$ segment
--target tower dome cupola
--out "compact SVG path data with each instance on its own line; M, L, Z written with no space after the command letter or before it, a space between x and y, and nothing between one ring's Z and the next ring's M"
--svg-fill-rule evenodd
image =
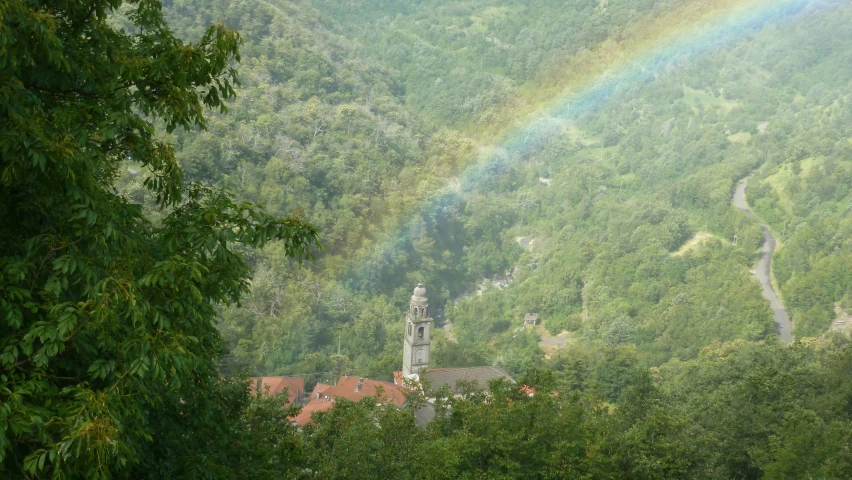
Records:
M420 282L413 292L410 303L410 316L415 319L425 319L428 306L428 300L426 297L426 290L423 284Z

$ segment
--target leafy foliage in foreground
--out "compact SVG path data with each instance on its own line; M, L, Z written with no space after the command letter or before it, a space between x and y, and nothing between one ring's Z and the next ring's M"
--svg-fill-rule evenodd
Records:
M213 321L217 304L236 302L248 290L250 269L237 249L239 245L260 246L280 238L285 255L301 259L311 256L309 248L318 242L315 228L297 218L274 218L254 204L235 201L226 191L185 183L171 146L155 139L154 119L161 121L167 130L205 126L203 108L221 108L234 94L235 71L228 65L238 57L239 35L223 27L213 25L195 44L176 39L163 20L159 2L55 2L11 1L0 5L0 245L0 470L4 477L107 478L111 471L126 474L138 462L154 460L146 450L155 437L172 434L167 419L180 417L202 432L201 424L217 423L204 403L237 387L220 384L214 362L225 349ZM165 215L156 227L113 188L113 181L128 158L150 171L146 185ZM207 463L219 465L221 478L230 466L211 456ZM123 17L126 29L114 26Z

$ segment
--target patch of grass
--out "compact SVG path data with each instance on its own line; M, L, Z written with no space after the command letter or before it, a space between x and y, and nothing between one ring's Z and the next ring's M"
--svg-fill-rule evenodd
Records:
M692 251L706 244L707 240L718 237L708 232L698 231L692 238L685 242L681 248L675 252L671 253L672 256L681 256L690 251Z
M809 157L802 160L800 164L802 171L801 176L805 176L809 175L812 170L816 167L820 165L821 163L820 159L812 157Z
M794 174L791 169L787 164L780 166L776 172L766 178L766 182L769 183L779 198L779 204L788 215L792 215L792 204L786 192L787 187Z
M470 19L473 23L474 30L481 32L488 31L491 24L498 21L515 16L518 16L525 8L522 6L518 7L500 6L501 7L491 6L470 16Z
M744 144L750 141L752 137L751 133L747 132L740 132L735 134L729 135L727 138L730 142L735 143L742 143Z
M684 85L683 90L684 94L682 100L688 105L694 108L701 109L717 109L729 112L740 105L739 103L727 100L722 96L716 96L703 90L693 89Z
M702 90L693 89L684 85L683 88L684 94L682 98L684 102L694 106L706 108L707 107L720 107L722 103L722 100Z
M780 204L788 214L792 214L792 203L786 192L791 181L796 175L789 164L784 164L779 166L777 171L766 178L766 182L768 182L779 196ZM820 158L809 157L799 161L800 172L797 176L801 178L808 176L813 169L818 167L821 163Z

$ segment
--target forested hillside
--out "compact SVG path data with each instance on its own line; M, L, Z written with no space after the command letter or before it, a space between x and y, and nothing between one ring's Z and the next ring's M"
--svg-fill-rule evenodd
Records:
M386 2L371 0L340 2L318 0L309 2L320 11L325 24L355 41L359 55L391 66L398 71L406 91L406 104L438 124L460 126L469 131L478 131L489 125L504 125L513 108L522 107L525 91L532 86L538 89L561 82L554 74L590 49L615 41L621 41L655 16L670 14L685 3L677 1L655 2L651 1L615 2L603 4L593 1L551 2L507 1L412 1Z
M399 325L399 313L387 296L417 281L418 264L431 261L433 270L447 270L460 261L461 245L450 237L435 247L423 231L421 248L410 259L398 258L364 292L347 288L344 275L351 266L349 259L371 249L377 238L400 218L416 212L419 200L425 197L473 147L459 134L419 120L418 114L404 105L404 88L393 68L356 56L348 39L330 33L318 23L316 11L308 6L289 3L176 2L167 13L179 34L190 39L215 18L240 31L243 41L239 94L226 115L212 114L208 131L198 134L182 134L171 138L179 147L178 157L190 178L235 190L241 197L262 202L272 213L301 215L324 232L321 240L325 250L318 259L300 270L275 247L255 254L254 296L239 309L224 310L223 330L230 341L231 353L223 366L227 371L274 372L325 371L305 360L305 355L321 353L343 329L354 331L344 348L351 358L363 357L358 369L380 378L388 378L390 362L374 368L370 364L385 350L383 330ZM143 175L125 177L125 187L132 198L141 199ZM448 275L446 288L461 289L463 275ZM444 226L449 231L461 229L451 224Z
M824 227L793 229L779 225L779 220L795 224L795 217L769 216L782 243L775 271L793 315L797 335L817 336L825 332L834 314L834 304L848 294L848 235L843 235L843 213L849 201L842 176L849 159L849 134L816 125L841 126L845 92L849 87L848 40L852 35L842 18L802 13L796 20L763 29L748 42L740 42L647 78L641 85L624 85L622 93L564 128L563 132L519 162L506 177L525 178L515 188L487 191L493 203L513 197L530 209L508 231L507 240L519 237L540 238L541 242L519 257L515 265L539 264L535 273L504 290L457 304L454 322L462 328L498 316L509 318L525 311L539 311L554 334L566 327L586 339L635 347L644 364L657 365L672 358L691 359L711 340L758 339L774 336L770 314L750 273L762 238L753 221L731 207L730 196L736 182L756 169L761 179L794 162L820 166L810 182L822 181L823 197L799 189L811 204L798 210L825 220ZM756 182L747 192L762 215L765 186ZM809 164L804 144L825 157ZM586 319L580 314L583 295L589 307ZM553 178L551 186L542 186L539 177ZM817 314L823 320L818 329L811 326ZM822 258L828 268L812 269ZM696 249L689 238L703 239ZM812 237L824 231L820 244ZM830 32L824 39L814 31ZM478 324L470 332L482 332Z
M469 123L470 118L420 109L410 67L370 53L382 50L360 43L338 20L357 23L363 18L320 5L279 2L251 2L237 7L229 3L174 2L166 13L176 31L188 39L198 35L204 25L217 18L242 33L241 88L227 115L212 114L207 132L172 137L179 147L178 157L191 179L231 188L243 197L263 203L273 214L299 213L323 232L324 255L301 271L271 249L258 253L253 297L242 308L223 311L223 329L231 344L231 354L223 366L228 370L248 369L252 373L305 373L329 370L329 358L341 336L344 353L356 372L385 379L399 362L397 334L401 327L400 310L412 285L422 281L431 286L430 297L437 308L481 279L511 269L522 250L504 234L522 216L508 207L515 200L494 202L489 196L514 186L518 179L510 179L505 187L476 189L447 209L427 211L427 198L462 171L481 150L473 136L453 128ZM484 363L492 362L495 354L472 344L458 354L456 345L446 344L436 357L439 362ZM628 24L598 21L594 31L576 33L585 45L594 46ZM127 175L124 187L132 198L142 200L144 175ZM385 241L389 235L401 237L387 255L372 255L377 242ZM526 13L527 20L548 18L557 6L545 4ZM530 70L515 68L512 76L501 76L500 82L524 83ZM451 104L456 105L467 93L450 88ZM519 101L515 96L493 101L493 109ZM453 69L469 61L463 56L445 60ZM606 16L585 3L577 7L588 15ZM560 65L576 52L573 46L561 54ZM358 12L384 12L365 4ZM528 44L527 53L539 50L535 44ZM543 69L548 58L537 59ZM535 356L534 349L519 356ZM494 318L499 326L507 319Z
M190 38L215 17L242 32L241 87L228 115L213 115L207 133L176 136L180 161L192 178L228 187L280 214L297 212L320 229L325 252L316 262L298 270L272 247L256 254L254 294L242 307L224 310L222 328L232 348L223 368L271 374L324 372L341 363L347 371L384 379L399 362L397 335L408 290L420 280L427 284L440 321L452 324L436 337L435 360L440 367L500 362L519 374L543 360L535 333L516 334L517 317L538 311L551 335L571 330L572 343L615 349L648 366L694 357L710 341L774 337L771 313L750 273L762 239L756 223L729 205L734 182L750 174L789 181L784 162L806 162L805 174L824 161L807 153L822 145L832 181L835 162L842 174L848 142L842 126L843 90L849 86L844 5L821 2L761 25L746 37L727 40L701 53L675 56L657 70L615 86L613 96L589 111L554 119L556 132L494 167L437 209L428 200L494 146L483 145L506 112L541 96L576 59L606 42L628 43L649 19L686 8L686 3L631 2L559 4L470 1L449 5L421 3L251 2L244 4L175 2L168 13L179 34ZM803 259L784 225L798 221L788 198L787 215L772 214L772 190L755 180L746 195L782 241L774 271L799 333L816 336L826 330L849 287L834 248L846 235L821 248L835 267L811 269L819 258ZM494 277L512 279L507 290L487 288L469 299L444 304ZM826 198L807 196L842 215L843 187ZM801 207L828 225L835 223L811 207ZM126 187L141 196L141 174ZM345 358L330 362L339 342ZM827 132L816 125L841 124ZM819 228L805 229L810 239Z
M460 0L183 0L79 5L15 0L0 6L0 224L0 445L0 476L13 478L852 478L852 13L852 4L839 0ZM457 397L442 389L430 400L438 415L424 428L415 412L427 399L414 390L401 410L367 399L353 403L343 399L300 430L289 422L298 412L284 394L250 396L244 376L299 375L312 385L349 375L389 381L402 364L404 313L416 283L426 284L432 318L430 368L500 365L517 379ZM779 340L771 309L754 274L764 240L763 223L777 242L770 278L792 320L795 342ZM732 206L733 190L748 177L745 198L754 216ZM523 325L528 313L537 313L541 325Z

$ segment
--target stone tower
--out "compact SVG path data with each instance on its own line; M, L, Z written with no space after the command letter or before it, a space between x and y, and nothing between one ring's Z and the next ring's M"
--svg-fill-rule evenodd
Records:
M405 338L404 342L403 375L420 374L423 369L428 368L430 356L430 341L432 320L427 314L428 301L425 295L426 291L421 282L414 290L411 298L409 310L406 315Z

